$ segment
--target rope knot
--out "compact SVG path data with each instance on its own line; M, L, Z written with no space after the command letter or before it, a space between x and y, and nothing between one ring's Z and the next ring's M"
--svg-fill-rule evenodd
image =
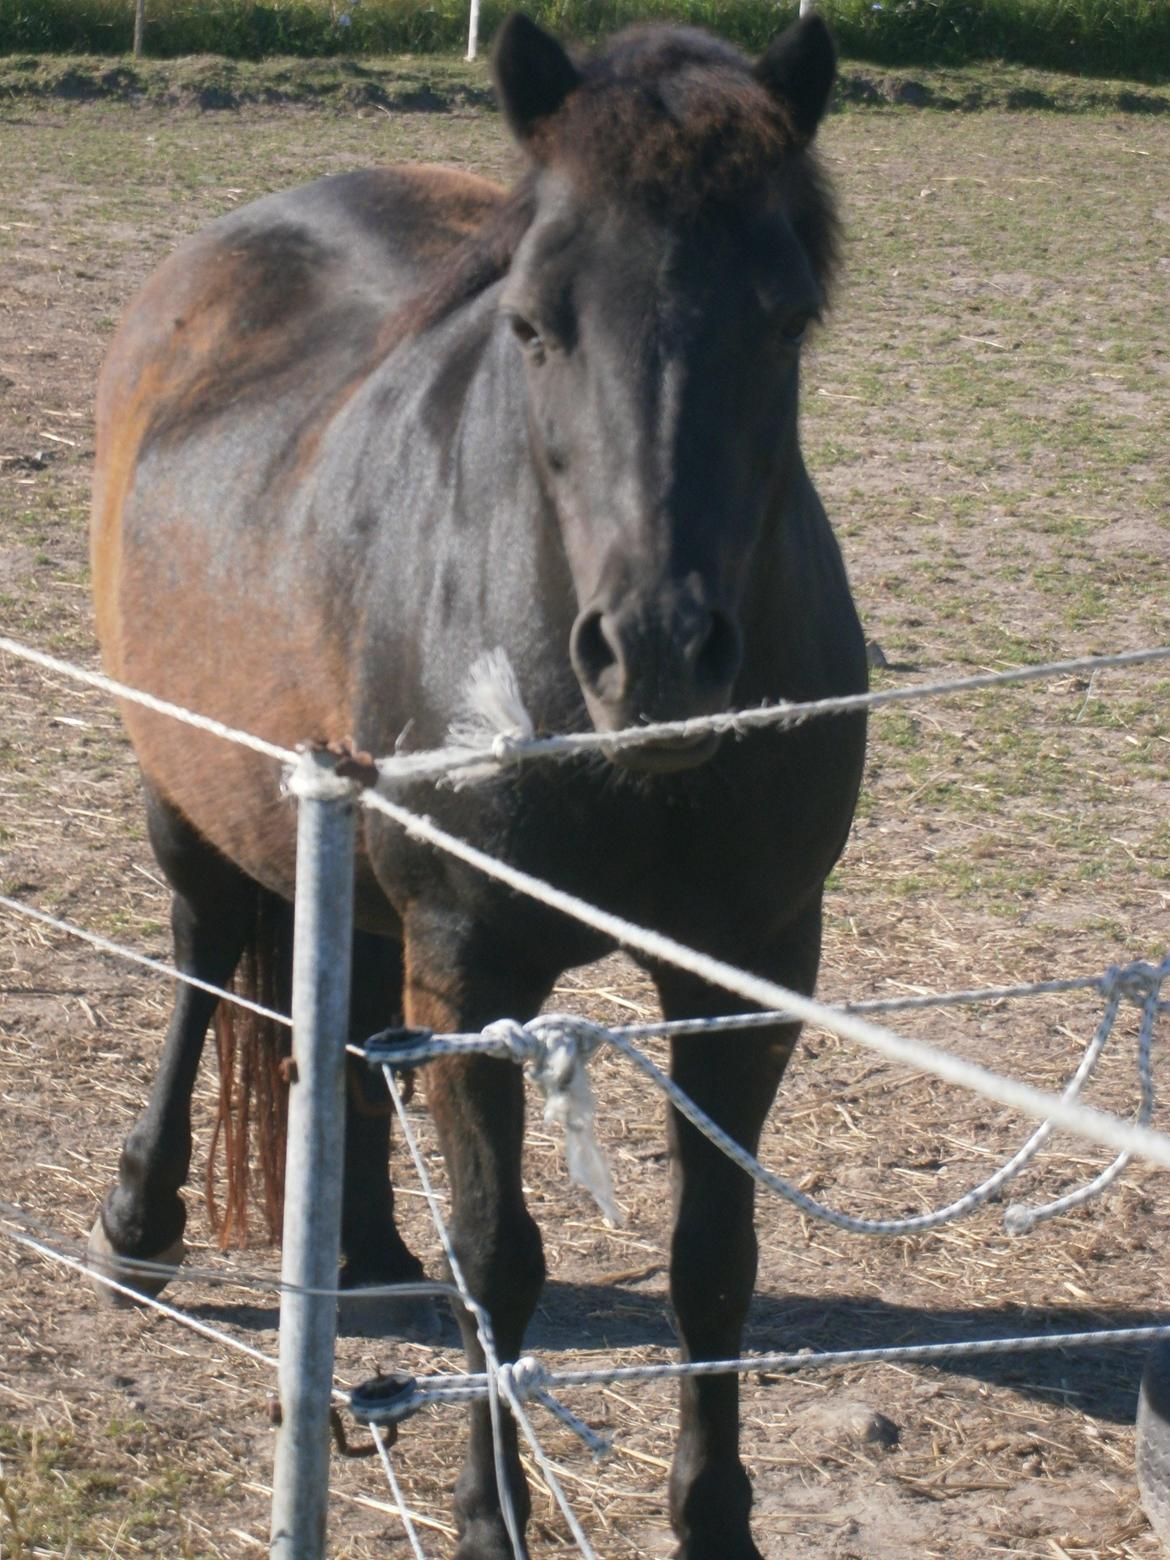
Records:
M543 1047L538 1037L531 1032L529 1027L509 1018L502 1018L486 1026L481 1032L484 1039L495 1044L512 1059L527 1068L538 1063L543 1054Z
M1136 961L1124 966L1109 966L1102 979L1101 990L1106 999L1112 999L1115 995L1128 998L1141 1006L1157 991L1170 971L1170 957L1156 968L1145 961Z
M544 1093L566 1091L571 1087L576 1071L590 1060L607 1036L607 1031L590 1021L571 1015L540 1015L524 1027L535 1048L529 1064L529 1073Z
M509 1385L522 1402L545 1393L548 1385L548 1371L542 1362L532 1355L524 1355L515 1361L501 1364L499 1373L505 1386Z
M522 1026L511 1020L500 1020L481 1031L489 1041L497 1040L507 1055L520 1063L545 1098L545 1123L559 1123L564 1130L566 1158L571 1179L590 1192L610 1227L617 1227L623 1220L615 1199L609 1167L594 1130L595 1106L585 1065L608 1036L606 1029L574 1015L541 1015Z
M499 732L492 738L490 746L493 759L502 767L517 762L519 755L518 738L511 732Z

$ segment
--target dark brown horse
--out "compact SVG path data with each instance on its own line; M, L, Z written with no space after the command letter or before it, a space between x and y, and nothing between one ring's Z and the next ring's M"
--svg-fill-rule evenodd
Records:
M797 446L799 343L826 300L835 228L829 195L810 148L834 78L833 45L815 17L792 26L755 64L711 37L683 29L635 30L580 63L524 17L510 19L495 49L499 95L528 167L513 192L439 167L335 176L230 214L180 249L146 286L115 339L101 384L93 552L99 630L107 667L119 677L282 743L351 737L368 752L439 745L459 712L467 671L485 651L504 648L539 729L598 728L863 689L866 659L840 556ZM455 832L595 902L808 993L817 976L822 886L848 831L862 763L864 723L855 717L729 742L667 743L571 766L524 768L479 788L406 794ZM607 951L598 935L496 887L367 813L358 858L357 1022L462 1031L537 1013L560 972ZM220 984L293 891L294 819L272 762L130 707L126 712L148 795L151 839L174 891L175 956L188 971ZM464 1059L431 1064L426 1088L451 1172L454 1245L506 1359L517 1355L545 1273L540 1237L521 1194L522 1081L509 1063ZM675 1214L669 1283L686 1356L736 1355L757 1266L750 1182L684 1122L669 1123ZM94 1238L101 1256L179 1256L190 1144L189 1097L212 999L180 993L151 1102L131 1134ZM738 1455L737 1381L731 1376L685 1381L669 1505L681 1555L693 1560L754 1558L748 1482ZM673 1075L732 1134L753 1149L797 1035L792 1024L718 1041L678 1040ZM343 1250L351 1283L418 1272L393 1230L385 1122L352 1112ZM476 1406L457 1496L461 1560L506 1555L486 1409ZM735 1003L693 978L652 969L667 1016L723 1012ZM512 1437L505 1456L521 1514L529 1505Z

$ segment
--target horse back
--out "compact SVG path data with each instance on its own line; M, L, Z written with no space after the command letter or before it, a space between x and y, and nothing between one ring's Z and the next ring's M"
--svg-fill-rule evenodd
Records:
M230 212L180 247L148 280L119 327L99 381L91 549L98 636L107 670L128 682L279 741L342 737L352 730L344 636L297 609L295 584L277 574L289 552L275 532L290 517L326 430L408 326L411 302L445 254L481 224L503 196L496 185L452 169L423 167L344 173ZM207 738L128 706L124 712L142 769L151 783L201 827L216 812L224 816L218 846L245 865L272 855L274 841L242 838L232 827L255 834L246 806L230 800L270 784L251 756L234 749L210 765Z

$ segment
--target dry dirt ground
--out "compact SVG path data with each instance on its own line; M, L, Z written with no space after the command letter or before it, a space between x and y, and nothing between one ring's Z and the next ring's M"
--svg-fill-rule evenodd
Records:
M807 363L805 449L841 534L864 618L888 659L880 685L1169 641L1170 123L1154 116L920 113L905 109L843 113L826 126L824 147L842 187L850 243L838 307ZM822 994L842 999L1101 972L1109 963L1163 956L1170 945L1170 676L1157 667L878 714L859 822L830 890ZM10 635L92 665L84 538L94 375L117 316L143 276L179 237L239 200L319 173L402 157L443 159L506 175L511 158L489 113L182 109L11 100L0 112L0 622ZM1091 1350L916 1369L890 1365L744 1384L744 1450L757 1490L757 1534L767 1558L1155 1557L1159 1550L1136 1501L1132 1430L1140 1353ZM79 1279L0 1239L0 1555L247 1555L264 1549L272 1445L266 1370L157 1316L99 1311ZM1170 1219L1163 1176L1137 1168L1105 1199L1022 1240L1004 1234L1000 1206L926 1236L876 1242L840 1234L762 1199L762 1274L746 1342L754 1350L884 1344L1164 1317ZM0 920L0 1195L69 1242L84 1236L150 1077L170 995L164 982L6 914ZM167 899L142 834L133 764L107 701L0 657L0 890L164 957ZM786 1080L763 1151L765 1162L831 1202L873 1217L941 1204L1003 1160L1028 1129L1007 1113L810 1032ZM627 1226L611 1232L566 1181L555 1139L534 1129L526 1176L546 1236L551 1277L531 1341L554 1364L659 1358L671 1348L663 1262L667 1239L660 1100L620 1065L601 1059L595 1081ZM614 1455L597 1467L569 1433L541 1420L581 1518L603 1557L668 1554L664 1492L673 1413L668 1388L583 1391L572 1406L616 1437ZM1099 1002L1084 993L906 1019L901 1027L1041 1085L1065 1080L1097 1022ZM403 1430L395 1463L431 1554L451 1553L448 1504L463 1432L456 1412L430 1410ZM335 1460L332 1555L407 1553L371 1463ZM171 1291L186 1310L265 1349L274 1345L271 1297L193 1281ZM653 1011L645 986L623 961L568 976L557 1001L617 1023ZM384 1368L457 1367L454 1348L349 1338L339 1348L343 1380ZM1089 1175L1106 1156L1060 1138L1023 1195L1034 1201ZM1128 1113L1136 1095L1130 1008L1092 1097ZM192 1263L272 1272L270 1251L219 1258L193 1193ZM570 1551L564 1526L536 1487L534 1553ZM436 1242L398 1159L411 1238L436 1271ZM891 1445L865 1438L875 1409L892 1421ZM197 1100L204 1146L213 1081L205 1073Z

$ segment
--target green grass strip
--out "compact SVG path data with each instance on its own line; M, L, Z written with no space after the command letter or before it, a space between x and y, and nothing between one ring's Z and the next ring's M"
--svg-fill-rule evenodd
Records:
M991 59L1050 70L1153 82L1170 80L1170 0L825 0L823 7L845 55L887 65L953 65ZM274 55L321 56L452 51L464 43L467 21L466 0L147 0L147 52L158 59L200 53L254 60ZM528 0L527 11L563 36L589 42L637 20L666 19L705 26L754 50L762 47L785 17L770 0ZM0 0L0 53L59 52L119 55L130 52L134 0ZM509 0L484 0L481 29L486 40L512 5Z

